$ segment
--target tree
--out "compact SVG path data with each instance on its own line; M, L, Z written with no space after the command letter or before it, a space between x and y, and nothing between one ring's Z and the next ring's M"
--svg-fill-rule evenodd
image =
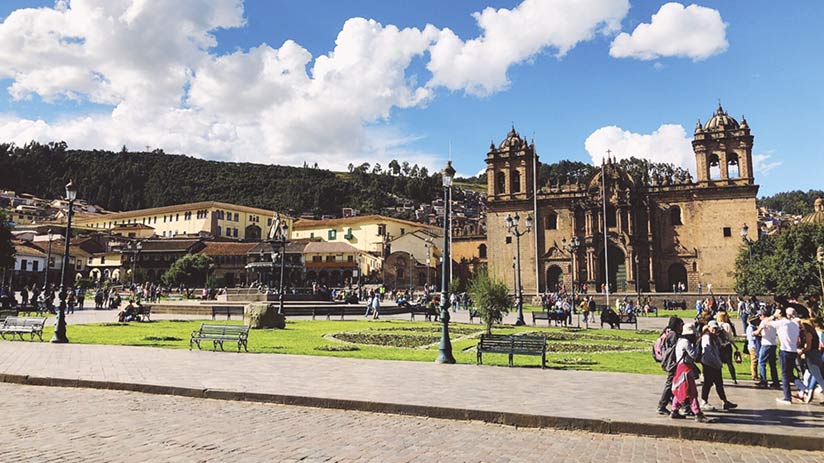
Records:
M400 174L400 169L401 169L400 165L397 160L394 159L389 162L388 167L392 174L392 175L397 176Z
M419 177L422 178L427 178L429 175L428 169L424 166L425 167L421 167L419 171Z
M349 173L352 173L354 169L354 165L351 163L348 164L348 169Z
M380 163L375 163L372 170L372 173L376 175L380 175L382 172L382 167Z
M739 294L750 295L769 295L797 299L803 298L813 302L821 301L821 287L816 258L817 246L824 246L824 225L802 224L777 234L763 237L751 244L749 249L744 245L736 261L736 290Z
M458 278L452 278L448 285L449 293L452 294L457 294L463 292L463 282Z
M487 334L491 334L492 325L495 321L503 318L503 315L509 313L512 303L507 286L501 281L493 278L489 275L487 269L485 268L479 270L470 283L469 294L475 309L484 323Z
M211 258L202 254L188 254L175 261L172 265L161 277L163 284L172 285L184 284L188 286L198 286L206 283L209 270L213 263Z
M15 260L14 258L15 252L11 241L12 237L10 227L7 221L7 218L4 212L0 209L0 268L9 269L13 268Z
M405 176L409 176L409 174L411 170L411 168L408 162L406 161L404 161L401 168Z

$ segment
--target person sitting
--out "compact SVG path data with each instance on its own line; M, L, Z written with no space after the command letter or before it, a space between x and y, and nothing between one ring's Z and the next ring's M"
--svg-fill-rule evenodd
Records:
M130 322L134 320L138 312L137 307L131 299L129 304L122 310L118 313L118 322L122 323L126 323Z

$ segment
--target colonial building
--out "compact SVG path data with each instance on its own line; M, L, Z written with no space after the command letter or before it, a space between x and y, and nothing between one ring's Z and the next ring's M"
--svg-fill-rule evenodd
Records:
M301 219L295 222L291 236L295 239L311 239L316 238L323 241L345 243L350 245L361 251L371 253L377 256L388 257L391 249L390 240L420 230L436 231L437 227L390 217L375 215L366 215L338 219L316 220Z
M520 239L522 286L526 293L555 289L560 281L570 285L573 274L576 284L586 283L591 291L600 290L607 281L612 292L671 291L674 284L684 283L689 291L696 291L699 283L716 291L732 290L734 283L734 262L743 245L739 232L743 224L757 224L756 198L758 187L754 182L752 155L753 139L746 119L734 120L719 106L707 124L697 124L692 144L695 155L697 177L649 172L635 178L614 160L606 161L588 183L538 188L536 208L533 202L533 178L537 161L534 144L530 144L513 129L499 146L492 145L487 155L488 206L487 225L490 272L513 288L512 265L517 240L506 231L505 217L520 215L522 228L527 216L534 215L534 229ZM574 254L564 245L577 236L580 246Z

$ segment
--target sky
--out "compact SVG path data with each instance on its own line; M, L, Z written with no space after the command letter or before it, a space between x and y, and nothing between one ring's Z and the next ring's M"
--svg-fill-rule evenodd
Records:
M441 1L388 2L384 0L321 1L311 0L1 0L0 5L0 142L65 141L71 148L129 150L159 149L208 159L298 165L307 162L338 171L363 162L386 164L393 158L439 170L450 156L459 174L469 177L482 171L490 142L500 143L512 126L523 136L534 140L543 163L566 159L599 163L608 149L619 158L635 156L695 169L690 142L697 121L707 122L719 104L739 121L744 114L755 138L753 153L761 195L796 189L822 188L813 166L824 162L824 142L816 127L824 117L823 2L811 0L787 4L770 0L679 2L608 0Z

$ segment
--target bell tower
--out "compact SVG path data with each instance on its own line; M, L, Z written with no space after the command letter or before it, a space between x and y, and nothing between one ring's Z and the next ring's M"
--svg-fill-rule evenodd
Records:
M743 115L740 124L725 111L720 104L710 119L702 127L701 120L696 125L692 145L696 158L697 180L700 185L753 185L754 181L752 155L753 139L747 122Z
M530 144L517 133L513 127L497 148L494 143L490 143L490 148L486 158L487 168L487 197L489 201L526 200L530 198L533 193L534 166L537 162L534 143Z

